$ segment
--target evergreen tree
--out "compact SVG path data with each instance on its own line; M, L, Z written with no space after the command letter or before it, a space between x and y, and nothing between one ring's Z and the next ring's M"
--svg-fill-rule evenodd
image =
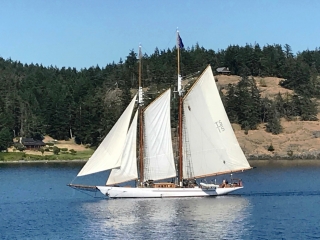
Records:
M275 104L273 104L268 115L268 121L266 125L266 128L267 132L271 132L273 134L278 134L282 132L282 128L280 120L280 113L278 112Z
M266 122L268 121L271 107L272 105L272 100L271 100L266 97L261 100L260 111L261 114L260 115L261 122L265 123Z
M286 69L284 76L286 78L284 81L280 82L280 85L289 89L291 89L295 90L298 94L306 96L313 96L314 94L314 90L310 80L311 80L310 72L309 68L306 63L300 60L301 61L296 61L292 59L289 59L288 62L285 67Z
M316 121L318 120L317 115L317 103L309 98L307 97L302 97L300 100L300 104L299 104L301 115L301 120L304 121Z
M1 127L0 134L0 152L5 150L6 151L8 147L10 147L12 144L12 136L8 128L6 127L2 128Z
M274 106L276 110L279 115L279 117L284 117L286 114L286 109L285 109L286 107L284 99L283 100L281 93L280 95L280 91L276 96L274 101L275 105L276 106Z
M236 90L234 85L230 84L228 86L228 90L225 99L225 106L226 112L231 123L238 123L238 111L239 113L238 106L238 98L236 95Z
M239 122L243 128L256 129L257 124L261 121L259 121L260 111L259 113L260 107L260 94L255 82L254 78L249 78L244 75L237 85L235 95L236 93L238 105L237 112Z
M252 61L251 66L252 66L251 71L252 76L261 76L261 59L263 55L262 56L262 51L259 45L260 44L255 44L251 61Z
M291 58L293 58L293 55L291 46L289 44L285 44L284 47L284 51L285 57L286 59Z

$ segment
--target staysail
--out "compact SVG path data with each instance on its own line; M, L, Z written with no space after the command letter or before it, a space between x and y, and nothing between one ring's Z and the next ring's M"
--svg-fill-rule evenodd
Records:
M82 176L115 168L120 167L121 164L120 157L122 153L126 139L126 137L132 113L136 99L136 95L130 103L126 109L116 123L102 142L90 158L78 174L77 176Z
M121 164L120 168L112 169L107 182L106 185L112 185L137 179L138 178L137 165L136 155L137 139L137 123L138 115L136 111L135 115L128 132L125 145L123 151L123 152L120 158L121 160Z
M166 92L165 92L147 107L144 112L144 164L144 181L149 180L159 180L174 177L176 176L176 172L175 167L172 146L171 132L170 113L170 98L171 92L169 88Z
M209 65L184 98L183 103L183 110L184 114L183 123L183 178L202 177L242 170L249 169L250 166L240 147L226 113L219 94L211 68Z

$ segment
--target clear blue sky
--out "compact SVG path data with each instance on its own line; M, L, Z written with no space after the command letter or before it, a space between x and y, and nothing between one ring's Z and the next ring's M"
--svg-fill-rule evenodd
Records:
M36 63L48 66L86 68L98 65L102 67L109 63L119 62L120 58L125 59L132 48L137 52L139 43L147 54L152 54L155 48L163 49L172 48L175 44L176 38L175 34L177 26L186 48L197 43L207 49L225 49L230 45L236 44L241 45L259 43L261 47L267 44L290 44L294 53L308 49L313 50L320 45L320 1L316 0L171 0L42 0L0 0L0 56L5 59L9 58L25 63Z

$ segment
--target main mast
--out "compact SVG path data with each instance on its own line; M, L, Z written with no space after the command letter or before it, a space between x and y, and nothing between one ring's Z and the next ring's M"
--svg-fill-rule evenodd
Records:
M140 138L139 145L139 175L140 185L141 187L144 179L144 171L143 152L143 94L141 80L141 62L142 58L141 45L139 45L139 74L138 72L139 80L138 98L139 108L139 140Z
M179 34L179 32L177 29L177 61L178 61L177 65L178 69L177 68L178 76L178 85L177 89L179 96L178 116L178 133L179 145L178 143L179 149L179 171L178 173L179 185L182 186L183 176L183 163L182 144L182 102L183 100L182 95L181 78L182 80L180 73L180 46L182 49L183 45L183 44Z

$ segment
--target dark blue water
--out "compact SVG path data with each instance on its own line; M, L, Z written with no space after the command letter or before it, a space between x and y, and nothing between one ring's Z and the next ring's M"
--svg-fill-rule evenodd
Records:
M6 165L1 164L0 169L0 239L305 239L320 238L320 182L319 178L320 164L287 164L283 165L271 164L251 164L259 167L234 176L244 179L245 188L234 195L208 198L137 199L121 199L111 200L103 199L99 193L95 198L71 189L66 186L75 176L83 164L20 164ZM96 181L104 182L103 178Z

